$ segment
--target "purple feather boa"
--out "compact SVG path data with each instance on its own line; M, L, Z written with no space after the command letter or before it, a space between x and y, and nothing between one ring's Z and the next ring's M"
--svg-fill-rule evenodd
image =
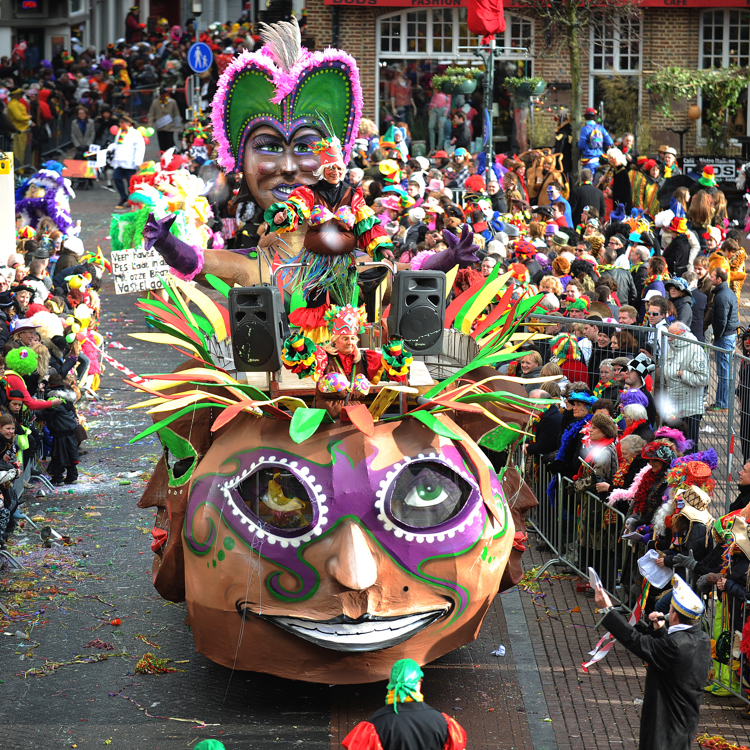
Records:
M183 273L170 266L170 270L171 274L178 278L188 282L193 280L202 270L205 259L205 250L199 246L191 245L190 246L196 254L198 261L194 270L189 273Z

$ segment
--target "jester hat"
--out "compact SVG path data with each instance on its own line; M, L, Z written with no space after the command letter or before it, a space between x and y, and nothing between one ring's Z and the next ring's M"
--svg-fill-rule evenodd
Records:
M349 304L343 306L331 306L325 314L325 320L327 321L331 337L342 335L359 335L361 325L363 322L361 311Z
M246 51L234 58L219 79L217 91L212 103L211 117L214 137L218 145L217 161L228 171L241 171L247 135L256 127L263 124L275 127L288 141L299 127L308 126L326 134L327 128L320 113L321 103L325 103L325 114L342 146L346 163L357 135L362 106L362 93L358 68L354 59L344 51L330 48L323 51L311 52L301 46L301 34L295 18L290 22L282 22L264 27L260 33L265 45L257 52Z

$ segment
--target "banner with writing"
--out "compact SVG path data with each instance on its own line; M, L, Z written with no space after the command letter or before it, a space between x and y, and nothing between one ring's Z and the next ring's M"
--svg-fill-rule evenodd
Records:
M170 273L169 267L160 255L154 249L148 250L140 248L111 252L112 274L114 281L116 294L124 294L162 288L161 277Z

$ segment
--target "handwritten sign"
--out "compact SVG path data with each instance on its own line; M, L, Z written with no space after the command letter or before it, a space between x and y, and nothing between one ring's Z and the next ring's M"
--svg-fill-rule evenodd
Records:
M111 252L112 272L114 280L116 294L124 294L162 288L161 277L170 273L169 267L160 255L154 249L148 250L140 248L128 250L116 251Z

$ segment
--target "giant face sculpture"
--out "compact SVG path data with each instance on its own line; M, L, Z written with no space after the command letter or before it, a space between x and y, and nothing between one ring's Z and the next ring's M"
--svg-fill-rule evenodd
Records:
M408 656L424 664L474 639L496 593L520 578L520 546L516 526L535 499L513 468L506 471L502 483L471 435L489 429L474 417L465 428L443 414L439 420L461 440L441 436L414 419L378 423L369 437L350 424L335 423L319 430L300 445L290 438L288 420L242 416L208 439L211 415L207 409L158 432L169 454L161 462L140 505L160 507L155 532L154 584L165 598L186 599L197 650L219 664L315 682L352 683L385 679L394 660Z

